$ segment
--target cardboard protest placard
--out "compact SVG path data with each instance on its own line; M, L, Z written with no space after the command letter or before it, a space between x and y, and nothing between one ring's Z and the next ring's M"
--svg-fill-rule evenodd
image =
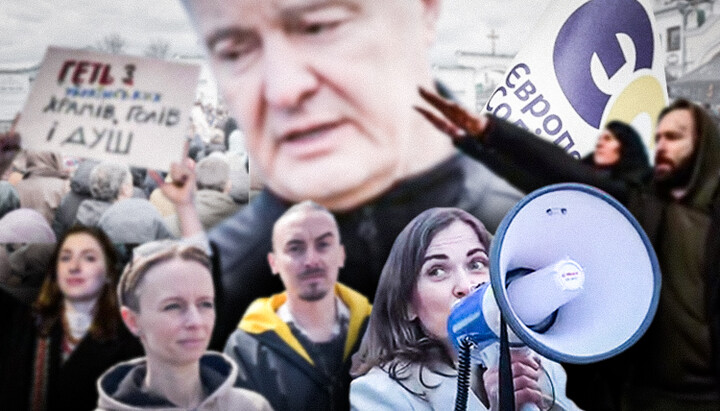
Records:
M555 143L577 159L593 150L599 132L610 120L619 120L632 125L641 135L646 146L652 147L656 120L660 110L668 104L665 75L663 50L659 38L651 5L648 0L567 0L550 3L528 42L516 56L503 82L494 92L484 108L484 112L490 112Z
M84 50L49 47L24 107L17 129L22 137L23 147L29 149L58 151L66 155L112 161L140 167L167 170L171 162L181 159L200 68L194 65L131 56L113 55Z

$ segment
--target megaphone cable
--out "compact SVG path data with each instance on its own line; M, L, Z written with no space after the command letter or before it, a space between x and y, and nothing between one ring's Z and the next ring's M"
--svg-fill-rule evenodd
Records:
M465 411L467 406L468 392L470 379L471 357L470 350L474 344L470 338L466 336L461 342L458 354L458 378L457 393L455 407L455 411Z

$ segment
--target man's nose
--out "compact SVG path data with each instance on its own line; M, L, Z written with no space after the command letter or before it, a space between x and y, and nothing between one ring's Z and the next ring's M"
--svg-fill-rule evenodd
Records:
M314 93L318 88L319 80L309 64L307 57L284 39L277 39L268 43L264 50L264 95L269 105L276 108L287 109L294 109L305 99Z
M667 148L668 140L664 138L661 137L656 139L655 144L655 151L656 157L658 153L666 152Z
M307 251L305 257L305 265L309 267L318 265L319 260L319 254L317 250L316 251L313 247L309 247Z

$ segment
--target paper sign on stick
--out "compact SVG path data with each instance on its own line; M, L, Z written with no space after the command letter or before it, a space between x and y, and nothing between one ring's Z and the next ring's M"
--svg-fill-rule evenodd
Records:
M91 51L49 47L24 107L17 129L22 137L23 147L29 149L58 151L64 154L117 162L140 167L167 170L171 162L180 161L200 70L198 66L130 56L104 54Z
M648 147L652 147L655 123L659 112L668 103L662 48L655 27L654 15L648 0L566 0L550 2L530 40L515 58L501 85L493 93L483 110L512 122L556 143L577 159L593 150L599 132L610 120L619 120L634 126Z

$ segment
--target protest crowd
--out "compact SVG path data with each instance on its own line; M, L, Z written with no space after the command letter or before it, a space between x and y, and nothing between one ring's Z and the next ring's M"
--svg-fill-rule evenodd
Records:
M633 125L611 118L601 127L593 150L579 161L557 145L493 114L479 115L461 108L431 76L427 58L440 0L316 2L290 7L277 2L183 0L206 48L224 98L217 106L197 101L188 110L184 157L159 171L122 162L23 147L32 137L12 129L0 137L0 410L174 410L444 410L456 407L460 355L449 340L447 323L452 307L490 279L491 242L506 213L529 192L556 183L583 183L603 190L626 207L645 232L656 254L663 280L656 316L640 341L617 356L594 364L566 364L528 349L512 351L510 362L514 403L544 410L720 410L720 122L700 104L677 98L657 113L653 147L649 150ZM464 407L471 410L503 410L497 343L492 343L472 363Z

